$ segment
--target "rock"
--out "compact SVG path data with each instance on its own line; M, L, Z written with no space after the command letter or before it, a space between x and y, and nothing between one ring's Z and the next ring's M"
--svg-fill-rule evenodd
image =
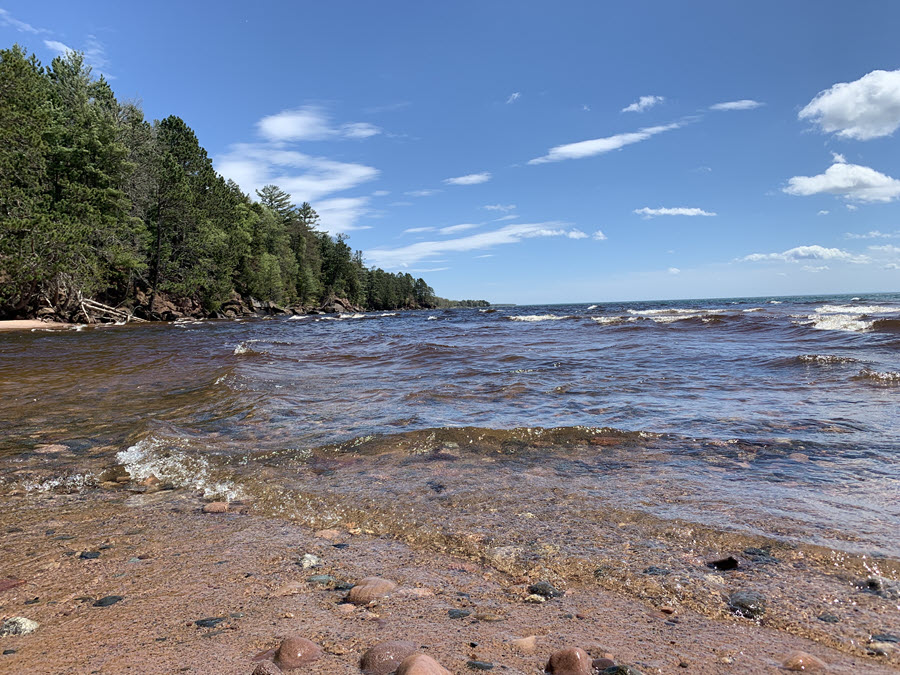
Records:
M582 649L569 647L558 651L552 654L545 668L545 672L555 675L591 675L592 663L591 657Z
M641 671L634 667L629 665L615 665L600 671L603 675L642 675Z
M548 582L544 581L540 581L534 584L533 584L528 587L528 593L542 596L546 598L562 597L563 593Z
M195 625L202 628L213 628L217 626L221 622L225 621L225 617L210 617L194 621Z
M79 558L87 560L88 559L96 559L100 557L99 551L84 551L80 553Z
M763 595L754 591L737 591L730 596L728 600L728 606L731 611L740 616L752 619L758 619L765 613L767 601Z
M499 622L504 621L506 617L502 615L491 612L480 612L475 615L475 619L482 622Z
M306 553L303 557L299 563L303 569L308 569L317 568L322 566L322 560L318 557L310 553Z
M602 671L608 668L612 668L616 666L615 662L609 658L602 657L600 658L593 659L592 664L592 668L596 671Z
M468 610L460 609L448 609L448 615L450 619L459 619L464 618L470 615L472 613Z
M900 638L896 635L889 633L880 633L871 635L870 642L881 642L900 643Z
M517 650L523 653L528 654L534 653L536 649L536 636L528 636L526 637L512 640L510 644Z
M739 565L739 561L733 556L728 556L728 557L707 562L706 565L707 567L721 571L728 571L738 569Z
M840 618L832 614L824 614L817 617L819 621L832 624L840 622Z
M290 636L282 641L274 656L274 663L283 670L295 669L309 664L319 659L322 655L322 651L319 646L307 639L299 636Z
M361 605L365 605L379 598L386 596L396 589L397 585L391 581L377 577L368 577L363 579L351 589L345 599L354 604Z
M227 502L218 501L205 504L202 508L203 513L213 514L226 513L228 510L229 506Z
M26 635L35 632L39 627L40 623L24 617L13 617L3 622L0 626L0 636L15 635Z
M415 654L405 658L396 671L396 675L452 675L448 670L444 668L431 657L424 654Z
M547 601L547 597L537 594L532 594L527 596L523 601L527 603L538 604L544 603Z
M857 581L856 584L860 589L873 593L889 600L896 600L900 599L900 582L876 575L873 575L865 579Z
M263 661L258 663L252 672L252 675L278 675L282 673L282 670L271 661Z
M108 595L100 599L93 603L93 607L108 607L121 601L124 599L123 596L113 595Z
M812 672L824 670L827 668L826 664L816 657L801 651L795 651L788 656L782 664L784 669L791 671L808 671Z
M889 642L871 642L866 646L867 652L877 656L890 656L897 650L897 644Z
M651 566L643 569L643 574L654 576L666 576L671 574L671 570L655 566Z
M403 660L416 653L416 647L413 643L405 641L389 641L377 644L364 653L358 665L365 675L389 675L395 672Z
M270 598L283 597L300 594L305 590L305 586L303 582L293 581L281 585L271 592L269 596Z
M490 662L481 661L475 660L468 660L466 666L472 670L485 671L490 670L494 668L494 664Z
M0 591L5 591L26 583L25 580L9 577L11 578L0 579Z
M323 538L332 541L336 540L341 538L342 534L339 530L335 529L325 529L317 531L313 534L319 538Z

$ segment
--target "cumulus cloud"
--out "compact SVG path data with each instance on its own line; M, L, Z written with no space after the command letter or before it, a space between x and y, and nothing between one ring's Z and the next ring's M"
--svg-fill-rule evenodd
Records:
M566 236L571 239L585 239L589 237L588 234L576 228L573 228L566 233Z
M650 218L660 216L716 216L716 212L709 212L699 208L693 207L653 208L646 207L634 210L634 214L642 215L646 218Z
M499 211L505 213L517 209L515 204L502 205L504 204L491 204L482 206L483 209L491 211Z
M763 106L763 103L750 99L738 100L718 103L710 106L710 110L723 111L748 110L757 108Z
M546 155L531 160L527 163L532 165L588 157L606 153L633 144L646 140L654 136L667 131L680 128L684 123L678 122L669 124L644 128L634 132L625 133L603 138L594 139L557 146L550 149Z
M541 237L570 237L573 230L558 222L509 225L495 230L473 234L460 238L437 241L424 241L397 248L375 248L366 252L366 258L376 265L386 269L404 268L424 260L432 259L437 256L449 253L489 249L498 245L515 244L527 239Z
M805 245L792 248L782 252L768 253L756 253L745 256L739 260L752 262L777 261L795 263L819 260L829 260L842 262L859 263L869 262L867 257L853 254L837 248L828 248L817 245Z
M621 112L643 112L663 102L665 98L661 96L654 96L642 96L635 102L622 109Z
M814 176L796 176L789 179L787 187L783 188L784 193L800 196L807 196L824 193L838 195L850 200L865 202L890 202L900 196L900 181L868 167L847 163L841 155L835 155L834 163L822 174Z
M381 129L368 123L351 123L335 126L323 109L313 106L308 106L297 109L287 110L262 118L256 125L262 136L272 142L285 142L312 141L343 138L350 139L364 139L381 133Z
M492 177L491 172L482 172L462 176L444 179L443 183L451 185L472 185L484 183L490 181Z
M603 241L607 240L607 236L603 233L603 231L598 229L593 233L592 238L595 240L599 241Z
M820 93L798 113L799 120L809 119L825 133L835 133L840 137L861 140L867 140L892 134L900 125L900 70L889 71L875 70L854 81L838 83Z
M511 104L515 102L521 98L521 93L519 92L512 92L514 93L510 94L506 101L507 104Z

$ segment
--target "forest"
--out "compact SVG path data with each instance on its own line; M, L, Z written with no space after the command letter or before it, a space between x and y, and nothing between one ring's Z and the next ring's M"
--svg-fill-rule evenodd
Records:
M177 115L149 122L136 102L118 102L107 80L94 77L81 54L72 52L55 58L48 68L18 45L0 52L0 319L43 316L79 321L87 301L113 308L142 309L148 318L161 318L149 310L160 296L207 316L217 316L224 305L238 297L270 306L316 308L338 297L366 310L488 305L487 301L451 301L439 298L423 279L367 267L360 251L352 251L344 234L334 237L318 229L320 219L309 202L296 206L291 196L272 184L260 189L253 199L219 174L192 129Z

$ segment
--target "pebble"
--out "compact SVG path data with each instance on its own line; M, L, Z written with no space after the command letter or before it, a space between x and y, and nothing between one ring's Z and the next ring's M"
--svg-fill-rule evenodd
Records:
M721 571L728 571L738 569L740 565L739 561L734 556L728 556L728 557L707 562L706 565L707 567Z
M833 624L840 622L840 618L832 614L824 614L817 617L820 621Z
M283 597L299 594L305 590L305 583L297 581L293 581L283 584L274 590L273 590L269 596L270 598Z
M592 663L592 667L594 670L601 671L606 670L604 669L615 667L615 663L612 659L603 657L601 658L593 659Z
M282 641L274 656L274 663L283 670L299 668L317 660L322 656L322 651L319 646L307 639L299 636L291 636Z
M113 595L109 595L102 598L93 603L93 607L108 607L121 601L124 599L123 596Z
M197 627L206 628L213 628L217 626L221 622L225 621L225 617L209 617L198 620L194 622Z
M452 675L448 670L444 668L431 657L424 654L415 654L405 658L396 671L396 675Z
M450 619L457 619L464 618L470 615L471 613L470 611L462 609L448 609L448 615Z
M592 667L592 659L585 651L579 648L567 648L558 651L552 654L545 668L545 672L555 675L591 675Z
M526 637L512 640L511 643L514 648L523 653L530 654L536 652L536 636L528 636Z
M816 657L801 651L795 651L788 656L782 664L784 669L791 671L808 671L812 672L824 670L827 668L826 664Z
M634 667L629 665L615 665L600 671L603 675L642 675L641 671Z
M897 648L897 644L889 642L870 642L866 648L868 652L878 656L891 656Z
M873 593L889 600L895 600L900 599L900 582L876 575L873 575L865 579L857 581L856 584L860 589Z
M333 541L340 538L342 534L339 530L335 529L325 529L317 531L313 534L319 538L323 538L328 540Z
M486 622L497 622L504 621L505 617L496 613L486 612L475 614L475 619L479 621Z
M900 636L895 635L890 633L880 633L871 635L870 642L881 642L900 643Z
M82 551L79 556L80 559L96 559L100 557L100 551Z
M0 636L15 635L26 635L32 633L37 630L40 624L37 622L24 617L13 617L3 622L0 626Z
M759 618L765 613L767 601L763 595L754 591L737 591L730 596L728 600L728 607L736 614L743 617L753 619Z
M671 570L655 566L650 566L643 570L643 574L654 576L666 576L671 574Z
M203 513L213 514L226 513L228 510L229 506L227 502L218 501L205 504L202 508Z
M327 575L313 575L307 579L307 582L311 584L323 586L328 586L334 584L337 580L333 576Z
M364 653L358 665L365 675L389 675L395 672L403 661L416 652L416 647L413 643L405 641L389 641L377 644Z
M368 577L363 579L351 589L345 599L354 604L361 605L365 605L379 598L386 596L396 589L397 585L391 581L377 577Z
M529 594L533 594L545 597L546 598L560 597L564 594L547 581L540 581L529 586L527 590Z
M252 672L252 675L279 675L283 671L271 661L263 661L258 663Z
M321 558L310 553L306 553L301 560L300 564L303 569L308 569L321 567L323 563L322 562Z
M466 666L473 670L485 671L490 670L494 668L494 664L490 662L487 662L475 660L468 660Z
M537 594L532 594L527 596L524 600L524 602L529 603L538 604L547 602L547 597Z

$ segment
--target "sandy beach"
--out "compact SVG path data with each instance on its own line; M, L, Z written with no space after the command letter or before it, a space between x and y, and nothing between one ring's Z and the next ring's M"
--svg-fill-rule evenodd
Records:
M24 331L39 328L64 328L70 325L58 322L46 322L35 319L27 319L23 320L4 320L0 321L0 332L15 331Z

